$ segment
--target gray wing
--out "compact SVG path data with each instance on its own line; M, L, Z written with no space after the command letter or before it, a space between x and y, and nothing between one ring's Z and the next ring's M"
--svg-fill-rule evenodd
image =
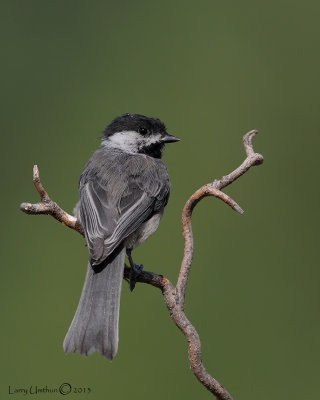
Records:
M103 182L97 175L81 185L80 194L80 218L84 229L88 247L91 257L96 263L100 263L107 257L132 233L144 222L156 212L166 205L168 200L170 187L166 168L162 162L146 163L146 159L141 159L139 163L129 159L123 167L127 173L121 175L121 184L118 176Z

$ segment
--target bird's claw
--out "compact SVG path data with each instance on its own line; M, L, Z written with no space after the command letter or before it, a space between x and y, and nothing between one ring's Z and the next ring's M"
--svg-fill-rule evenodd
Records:
M138 265L137 264L133 264L130 269L129 285L130 291L133 291L135 287L137 280L137 278L141 273L143 269L143 265L142 264Z

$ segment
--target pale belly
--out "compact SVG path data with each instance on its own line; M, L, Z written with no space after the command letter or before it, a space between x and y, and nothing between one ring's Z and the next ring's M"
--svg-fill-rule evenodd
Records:
M164 211L164 207L161 211L153 216L147 221L140 226L139 229L132 234L125 240L125 244L126 248L131 249L133 249L137 247L143 243L150 236L156 231L158 227Z

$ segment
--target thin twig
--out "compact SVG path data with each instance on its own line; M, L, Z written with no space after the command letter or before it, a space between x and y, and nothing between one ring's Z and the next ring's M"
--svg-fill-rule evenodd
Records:
M234 181L240 177L249 170L250 167L259 165L263 163L263 157L260 153L255 153L253 148L252 141L253 137L259 132L257 130L253 130L246 133L243 137L243 141L244 147L247 157L241 165L236 169L228 175L223 177L219 180L215 180L213 183L216 188L221 190L223 188L234 182Z
M220 400L232 400L231 396L206 370L203 365L202 360L201 345L199 335L194 327L187 318L184 311L186 288L193 255L193 240L191 220L193 210L199 201L208 196L213 196L219 198L240 214L244 213L238 204L227 195L220 190L232 183L246 172L251 166L260 165L263 161L263 155L255 153L252 144L252 139L259 131L253 130L244 135L243 140L245 151L247 156L243 163L234 171L218 180L203 186L193 194L188 200L182 212L182 225L184 240L184 254L178 278L176 287L166 278L153 272L143 271L137 278L137 282L146 283L158 288L162 291L163 297L171 317L177 326L184 334L188 343L188 355L191 368L198 380L214 395ZM20 209L27 214L48 214L52 216L64 225L75 230L84 236L84 233L81 225L76 218L70 215L60 208L57 203L51 200L41 183L39 175L38 167L34 165L33 174L33 181L42 201L36 204L24 203L20 204ZM127 281L130 277L130 268L125 265L124 276Z
M52 201L48 194L42 185L40 179L38 167L37 165L34 165L33 170L33 181L36 188L40 196L41 202L35 204L27 203L21 203L20 208L24 213L33 215L40 214L45 214L53 216L53 217L64 225L79 232L83 237L84 235L83 229L82 227L75 217L65 212L56 202Z
M234 171L218 180L203 186L193 194L190 197L186 203L182 213L182 222L184 241L185 245L184 250L184 255L176 287L180 303L184 308L185 293L193 256L193 238L191 220L193 210L197 203L205 197L210 196L218 197L234 209L238 214L243 214L243 211L237 203L220 190L233 182L249 170L251 166L262 164L263 160L263 156L261 154L255 153L252 144L252 139L258 132L257 130L253 130L243 135L243 141L245 150L247 157L243 163L236 169Z

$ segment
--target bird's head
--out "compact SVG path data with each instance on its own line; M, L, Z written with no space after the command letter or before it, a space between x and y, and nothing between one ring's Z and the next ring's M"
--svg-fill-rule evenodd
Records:
M166 128L163 122L156 118L152 118L137 114L125 114L114 119L105 129L102 138L102 144L114 148L133 154L137 153L144 154L157 158L161 158L163 148L165 144L179 141L180 139L167 133Z

